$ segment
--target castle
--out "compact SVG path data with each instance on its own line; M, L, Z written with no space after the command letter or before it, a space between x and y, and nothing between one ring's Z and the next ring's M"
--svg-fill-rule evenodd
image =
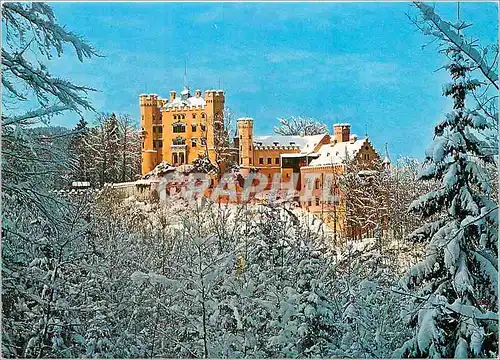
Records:
M142 93L139 97L140 103L140 123L142 134L142 174L149 172L163 160L175 166L192 163L195 159L206 154L212 162L216 161L215 147L216 141L214 134L218 123L223 120L223 114L225 98L223 90L206 90L203 96L201 90L196 90L194 95L191 94L189 88L185 87L178 97L175 91L171 91L169 99L163 99L154 94L147 95Z
M347 158L368 166L374 160L381 159L367 137L360 139L350 131L350 124L333 124L333 134L285 136L254 136L254 120L250 118L238 118L237 123L237 132L234 139L235 159L244 177L253 172L266 176L270 181L277 178L286 186L293 186L298 193L308 192L310 196L300 201L300 206L334 224L334 229L341 229L345 220L342 216L344 204L341 198L341 192L331 180L331 174L342 174L345 170L345 162ZM144 176L163 160L175 166L192 163L197 157L206 156L213 162L217 162L216 145L217 127L223 124L225 95L222 90L206 90L203 97L201 90L196 90L194 97L186 86L178 98L175 91L170 91L170 99L160 99L156 94L140 95L142 142L142 172ZM332 188L333 197L326 199L321 196L324 187ZM333 216L329 210L336 209Z

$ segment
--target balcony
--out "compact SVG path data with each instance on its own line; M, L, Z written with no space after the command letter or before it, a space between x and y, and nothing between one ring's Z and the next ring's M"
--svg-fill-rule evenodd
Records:
M187 149L187 145L185 144L173 144L172 146L171 144L171 149L174 150L185 150Z

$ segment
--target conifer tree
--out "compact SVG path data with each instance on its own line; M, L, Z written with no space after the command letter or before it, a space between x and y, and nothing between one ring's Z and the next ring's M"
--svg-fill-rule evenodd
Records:
M88 124L82 116L77 124L73 130L73 133L70 145L72 153L75 158L75 169L73 169L73 178L78 181L84 181L88 180L88 176L87 165L88 156L86 153L85 142L85 138L88 136L89 130L87 126Z
M486 172L486 164L494 162L493 157L480 134L488 128L488 122L475 111L470 111L466 105L466 95L481 85L479 81L470 78L470 73L473 69L470 60L466 59L458 47L452 46L443 51L452 60L445 66L453 81L443 88L444 95L453 98L453 109L435 128L435 138L427 153L420 177L424 180L436 180L439 186L416 200L410 205L410 211L420 214L429 221L410 235L414 240L427 242L426 255L423 261L411 268L402 281L403 287L412 292L413 305L408 314L409 323L415 328L414 337L407 341L399 351L399 355L406 357L477 357L494 356L498 345L497 314L498 309L497 260L497 234L498 228L497 207L492 198L491 188Z

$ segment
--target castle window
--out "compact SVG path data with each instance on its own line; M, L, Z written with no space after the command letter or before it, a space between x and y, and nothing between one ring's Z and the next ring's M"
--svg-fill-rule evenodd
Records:
M185 114L182 114L181 117L183 119L185 119Z
M315 198L315 205L318 206L319 206L320 203L319 198Z
M272 164L272 159L271 158L267 158L267 163L268 165Z
M173 132L176 133L184 133L185 131L185 125L181 123L175 123L177 124L173 124Z
M176 137L178 138L173 139L173 145L185 145L185 139L181 137Z
M240 140L242 140L242 135L240 135Z
M251 144L249 147L249 151L253 151L252 150Z
M201 126L201 130L204 131L206 130L206 127L203 123Z
M192 147L196 147L197 145L197 140L196 138L192 138L191 141L191 145Z
M144 121L144 115L142 115L141 118L142 121Z
M244 163L243 162L243 158L241 156L240 160L240 164Z
M259 158L259 164L264 164L264 158Z
M308 201L308 206L310 207L312 204L311 200Z
M153 148L156 149L162 148L162 140L154 140L153 143Z
M202 113L201 116L202 119L205 119L206 116L205 113Z
M177 116L175 113L173 116L174 121L175 120L177 120Z
M144 150L144 145L145 145L143 141L142 143L142 147Z
M191 127L193 132L197 131L196 130L196 124L192 124Z
M194 119L196 119L196 115L194 112L192 115L193 120Z
M242 145L240 145L240 152L242 152Z
M275 164L278 165L279 165L280 161L279 157L276 157L275 160Z
M206 145L206 140L207 139L203 138L201 140L201 145L204 145L202 146Z

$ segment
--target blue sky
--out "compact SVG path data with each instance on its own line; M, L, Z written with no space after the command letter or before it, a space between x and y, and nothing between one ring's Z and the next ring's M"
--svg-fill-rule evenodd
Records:
M315 117L331 126L336 122L350 122L354 133L364 135L366 126L371 142L381 151L387 141L392 158L402 155L422 158L426 147L431 140L433 126L451 104L441 94L441 87L448 79L445 71L436 71L445 61L434 44L421 48L432 39L423 36L410 22L405 14L415 14L416 10L406 3L66 3L52 3L57 19L71 30L83 36L105 56L81 63L69 52L53 63L54 73L101 90L90 97L98 111L127 113L139 119L138 95L145 92L167 97L170 90L180 90L183 84L184 65L187 61L187 78L191 89L223 88L226 92L226 104L236 116L252 116L255 120L255 133L261 134L271 133L277 117L300 116ZM474 23L467 33L480 38L482 44L497 43L498 25L496 3L461 3L461 18ZM436 3L437 12L445 19L456 19L456 3ZM74 126L77 116L54 119L54 125Z

